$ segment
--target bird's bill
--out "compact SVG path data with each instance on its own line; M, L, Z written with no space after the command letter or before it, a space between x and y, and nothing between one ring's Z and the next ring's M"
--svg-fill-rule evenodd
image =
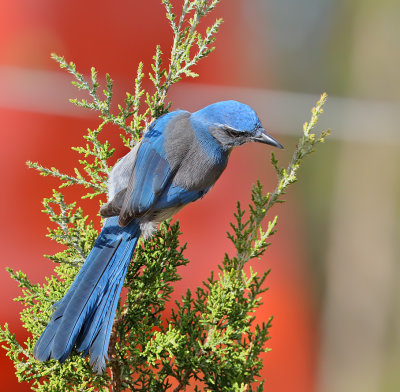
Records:
M252 141L258 142L274 146L279 148L282 149L284 148L280 143L268 134L267 133L264 128L261 128L257 129L256 134L252 137L251 138Z

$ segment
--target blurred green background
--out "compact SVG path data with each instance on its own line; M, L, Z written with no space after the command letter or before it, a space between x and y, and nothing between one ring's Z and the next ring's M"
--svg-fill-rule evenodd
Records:
M263 307L258 314L261 320L274 315L270 353L266 354L263 374L267 391L366 392L396 392L400 390L400 295L399 244L400 92L400 2L393 0L223 0L208 21L220 16L225 20L216 42L216 51L196 68L201 78L183 81L171 90L172 107L194 110L217 100L234 99L248 103L258 112L265 128L287 148L278 154L281 164L288 161L312 106L324 90L330 95L319 129L332 128L332 135L302 167L298 183L288 193L288 203L274 210L280 217L280 226L270 251L256 266L260 271L272 267ZM167 54L172 40L160 0L80 1L57 2L44 0L38 2L3 0L0 4L0 125L2 152L1 232L2 253L1 264L27 271L34 282L42 281L52 268L41 256L57 250L57 246L44 238L48 221L40 212L42 201L58 183L26 169L24 163L27 159L69 171L75 156L68 147L80 144L82 131L98 122L94 116L70 105L66 100L77 95L70 80L48 57L52 51L76 62L80 72L87 73L92 65L102 74L110 73L120 94L131 88L138 61L143 60L148 66L157 43ZM248 201L250 185L260 177L268 190L274 188L275 178L268 162L269 151L252 145L234 152L228 170L212 193L197 205L188 207L178 216L189 248L186 255L193 260L177 286L177 295L200 283L216 265L229 245L224 236L237 199ZM1 321L9 323L21 341L26 336L18 320L19 305L12 302L19 288L0 270L2 304ZM4 387L26 392L30 387L16 383L12 365L1 351L0 373ZM86 212L95 218L98 204L85 202ZM126 151L120 148L115 156L121 157ZM117 142L118 138L110 133L109 138ZM180 1L172 1L179 8Z

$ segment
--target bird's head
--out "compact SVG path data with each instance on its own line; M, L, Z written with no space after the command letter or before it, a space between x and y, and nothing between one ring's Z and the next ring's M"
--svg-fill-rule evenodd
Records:
M223 101L212 104L192 114L193 121L199 121L208 128L208 132L223 146L230 149L248 142L259 142L271 145L280 148L284 147L266 132L262 126L258 117L254 110L249 106L236 101L231 100L229 101Z

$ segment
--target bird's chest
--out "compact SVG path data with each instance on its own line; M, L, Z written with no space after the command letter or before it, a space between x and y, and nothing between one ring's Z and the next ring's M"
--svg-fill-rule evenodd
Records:
M216 142L206 128L193 127L188 118L184 118L179 121L175 121L165 132L165 140L164 145L165 155L173 173L173 184L185 189L200 191L210 188L220 176L227 164L229 153L223 150L222 146Z
M173 182L177 185L186 189L195 190L204 190L210 188L217 180L227 166L228 158L229 154L221 149L217 146L209 146L205 148L198 143L193 143L177 167Z

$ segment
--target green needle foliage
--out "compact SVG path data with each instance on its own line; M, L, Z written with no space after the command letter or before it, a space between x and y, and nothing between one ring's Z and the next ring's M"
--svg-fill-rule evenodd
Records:
M303 133L289 166L285 169L280 168L276 159L272 154L272 163L278 175L278 184L274 192L265 194L259 182L252 188L252 203L244 210L238 202L229 238L235 246L236 254L231 257L225 254L218 271L214 273L194 291L189 290L168 314L165 309L173 291L173 282L179 280L178 268L190 262L184 257L185 246L179 243L179 223L164 222L150 241L140 241L130 266L125 283L127 290L125 301L121 301L113 327L109 350L108 371L101 375L94 374L86 359L74 352L62 365L53 360L44 363L35 361L31 350L50 318L54 304L63 297L93 245L98 234L93 224L76 202L68 204L59 190L53 190L52 196L43 201L44 211L52 223L48 236L64 246L64 251L46 256L56 264L54 276L46 278L45 284L33 284L23 272L9 269L12 278L17 281L23 292L16 300L25 306L20 316L24 327L32 335L21 345L6 324L0 330L0 337L8 355L15 365L19 382L28 382L34 391L175 391L182 391L190 384L195 391L263 391L263 380L259 380L262 361L259 354L265 351L272 320L255 320L255 310L261 305L261 294L266 291L265 281L269 271L260 276L250 268L248 273L243 268L251 259L260 257L268 247L268 240L276 231L277 217L266 223L266 215L274 204L280 202L288 186L296 181L297 171L303 158L310 154L318 143L322 143L327 131L317 136L312 132L326 99L325 93L312 111L311 121L304 125ZM127 146L136 145L150 121L166 112L171 105L165 101L169 88L183 77L197 77L191 68L213 50L212 44L222 20L218 19L201 35L197 29L201 19L215 8L219 0L185 0L179 17L175 16L170 0L162 0L173 32L174 39L167 68L163 67L161 48L157 46L149 79L155 84L152 96L142 88L143 64L139 64L133 93L126 93L125 101L112 111L113 80L106 74L106 85L101 95L96 70L92 68L89 82L77 69L75 65L56 55L51 56L76 79L73 84L89 93L89 100L71 100L75 105L99 112L100 123L97 129L87 131L85 146L72 148L83 156L73 175L64 174L55 168L45 168L37 163L27 162L45 176L51 175L61 180L60 188L82 184L88 191L83 197L93 198L106 193L106 179L112 167L110 163L114 150L108 142L100 142L98 138L106 124L112 123L122 131L122 143Z

